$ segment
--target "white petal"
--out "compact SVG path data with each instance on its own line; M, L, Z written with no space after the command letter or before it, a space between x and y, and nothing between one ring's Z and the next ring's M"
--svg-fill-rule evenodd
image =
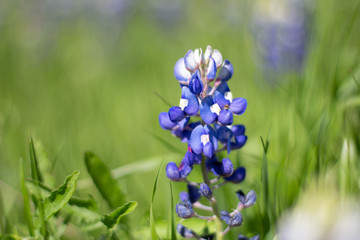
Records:
M180 58L176 63L174 69L174 74L177 80L180 81L188 81L191 76L190 72L185 68L184 58Z
M206 62L207 62L212 53L212 49L211 46L208 45L205 52L204 57Z
M189 50L186 54L184 58L185 66L188 70L192 72L196 70L197 66L194 54L195 53L191 50Z
M214 59L216 63L216 67L219 68L222 64L222 55L216 48L212 53L212 55L211 55L213 59Z
M182 108L180 109L184 111L184 108L188 106L188 100L186 99L181 98L180 100L179 107Z
M210 105L210 110L212 113L216 113L218 116L221 110L218 104L216 103L214 104L211 106Z

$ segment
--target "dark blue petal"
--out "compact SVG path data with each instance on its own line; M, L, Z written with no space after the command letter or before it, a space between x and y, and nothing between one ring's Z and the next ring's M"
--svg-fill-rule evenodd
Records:
M247 100L243 98L235 98L230 105L229 110L230 111L235 114L240 115L244 113L246 109L247 105Z
M166 174L168 178L174 181L178 181L182 180L180 171L179 170L177 166L174 162L169 162L166 167Z
M204 134L206 134L204 127L202 125L198 125L192 132L190 137L189 144L193 152L197 154L201 154L203 150L203 144L201 141L201 136Z
M218 77L221 81L227 81L232 77L233 73L233 67L230 61L229 60L225 60L223 65L219 72Z
M224 158L221 163L221 175L224 176L231 176L233 173L233 165L230 159L228 158Z
M232 136L233 133L232 132L228 127L217 125L220 127L217 127L216 133L219 141L223 144L227 144L229 140Z
M206 157L211 158L214 154L215 153L214 146L210 143L212 142L207 142L203 147L203 152Z
M215 78L217 69L216 67L216 63L214 59L211 57L209 57L209 61L207 70L206 74L206 78L209 80L213 80Z
M200 116L203 121L208 124L211 124L217 121L217 114L211 111L211 107L214 103L212 98L211 96L207 96L209 97L204 98L200 106Z
M207 169L212 171L215 176L217 176L221 175L221 163L217 161L215 157L213 157L211 158L206 161L206 165Z
M247 140L247 136L243 135L236 137L236 141L235 143L231 143L231 149L234 150L238 149L242 147L243 147Z
M245 127L242 125L234 125L233 127L232 125L231 131L233 132L234 136L238 136L246 134L245 133Z
M209 186L205 183L201 183L200 186L200 190L199 190L201 195L208 199L211 199L212 196L212 192Z
M176 125L176 123L175 123L170 120L167 112L161 112L159 115L159 123L162 128L166 130L170 130L174 128Z
M171 121L176 123L184 119L185 118L185 114L184 113L181 109L181 108L177 106L174 106L170 108L168 112L169 118Z
M192 204L199 200L201 196L199 192L199 189L196 187L188 184L187 187L189 195L189 199Z
M191 76L190 72L185 68L184 58L180 58L176 63L174 69L174 74L177 80L182 81L188 81Z
M188 101L187 106L183 109L185 113L189 116L192 116L197 114L199 110L199 103L197 97L192 93L191 92L188 87L184 86L182 88L182 95L181 97L182 99L186 99Z
M231 125L233 122L233 116L232 112L228 111L230 110L223 109L222 111L221 109L219 116L218 115L218 120L221 124L226 125Z
M194 50L190 50L185 54L184 61L186 69L192 72L196 70L197 66L195 59L195 57L193 51Z
M196 95L198 95L202 92L203 88L203 83L202 83L199 71L198 69L192 76L190 81L189 84L189 88L192 93Z
M239 169L238 167L230 177L226 177L225 180L231 182L235 183L239 183L243 181L244 180L246 175L246 171L244 167L239 167Z

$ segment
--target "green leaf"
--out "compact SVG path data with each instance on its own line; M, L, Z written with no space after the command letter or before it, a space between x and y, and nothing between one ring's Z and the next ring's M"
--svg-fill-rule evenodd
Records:
M171 202L171 209L170 207L171 213L170 212L171 216L171 220L170 222L171 226L170 230L171 228L170 234L171 232L171 240L177 240L176 230L175 225L174 208L173 192L172 183L173 182L169 181L170 183L170 188L171 200L170 198Z
M109 214L104 216L104 217L101 221L110 229L114 227L117 223L118 224L120 219L124 216L130 213L136 208L138 203L135 201L131 201L126 203Z
M47 220L56 213L60 210L67 204L74 192L76 187L76 182L80 173L79 171L76 171L66 178L65 183L58 188L51 192L50 196L45 199L44 204L45 216L46 220Z
M30 202L28 190L26 186L25 181L23 166L23 161L21 158L20 165L20 175L21 189L23 197L24 205L24 212L25 218L27 223L30 236L35 236L34 224L33 221L32 214L30 208Z
M120 189L116 181L112 176L110 171L102 160L93 153L91 152L85 152L85 163L88 171L95 185L103 197L108 203L111 208L115 208L124 203L124 195Z
M158 240L160 239L156 230L155 222L153 212L153 204L156 191L159 177L162 166L164 161L161 162L161 163L158 171L154 182L152 194L152 198L150 208L150 222L151 236L152 240Z

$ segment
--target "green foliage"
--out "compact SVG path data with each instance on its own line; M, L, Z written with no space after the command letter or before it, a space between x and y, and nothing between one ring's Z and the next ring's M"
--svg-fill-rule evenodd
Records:
M91 152L85 152L85 163L88 171L95 185L103 197L108 203L111 208L115 208L124 202L124 196L116 181L112 176L110 171L102 160L93 153Z
M156 240L160 239L156 230L154 215L154 212L153 207L155 195L157 188L159 178L160 174L161 169L162 171L162 166L164 161L162 161L157 173L155 179L153 186L151 201L150 208L150 226L151 236L152 240Z
M65 183L58 188L51 192L50 196L45 199L44 201L45 219L47 220L65 206L71 198L75 190L78 177L80 173L79 171L76 171L70 175L66 178Z
M109 214L108 214L104 216L101 221L110 229L111 229L117 224L118 224L120 219L124 216L134 211L138 203L133 201L132 202L128 202L123 205L120 207L119 207Z

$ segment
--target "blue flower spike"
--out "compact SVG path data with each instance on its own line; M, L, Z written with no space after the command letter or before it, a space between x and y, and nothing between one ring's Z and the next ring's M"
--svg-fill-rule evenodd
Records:
M211 199L212 195L212 192L209 186L205 183L201 183L200 185L200 189L199 191L201 195L208 199Z
M234 98L227 83L233 77L233 66L229 60L224 60L219 50L207 46L205 52L200 48L187 51L184 57L179 59L174 66L174 74L181 87L181 95L179 105L170 107L168 112L159 113L159 123L162 128L171 132L176 137L187 144L187 150L180 164L169 162L166 167L166 176L173 181L182 181L187 183L187 191L181 192L179 196L180 200L175 209L178 216L185 219L195 217L212 221L220 217L215 214L212 207L218 208L214 192L225 183L230 182L237 184L245 180L246 172L244 167L235 168L232 162L227 156L218 161L218 152L227 151L228 155L232 151L243 147L247 140L244 125L232 125L234 121L234 115L242 115L247 109L247 100L243 98ZM252 191L245 195L240 189L237 193L239 200L237 207L233 212L221 211L220 218L228 224L228 228L224 230L218 226L216 232L209 235L202 236L180 224L177 225L177 232L184 238L210 239L224 235L233 227L242 225L243 218L239 210L253 206L256 201L256 193ZM197 169L196 165L201 165L203 178L210 180L206 183L191 182L188 178L192 171ZM204 216L196 214L194 207L201 209L209 213ZM211 207L199 200L202 196L208 199ZM250 240L246 236L239 235L239 240ZM256 235L251 240L259 240ZM218 149L219 141L223 146Z

